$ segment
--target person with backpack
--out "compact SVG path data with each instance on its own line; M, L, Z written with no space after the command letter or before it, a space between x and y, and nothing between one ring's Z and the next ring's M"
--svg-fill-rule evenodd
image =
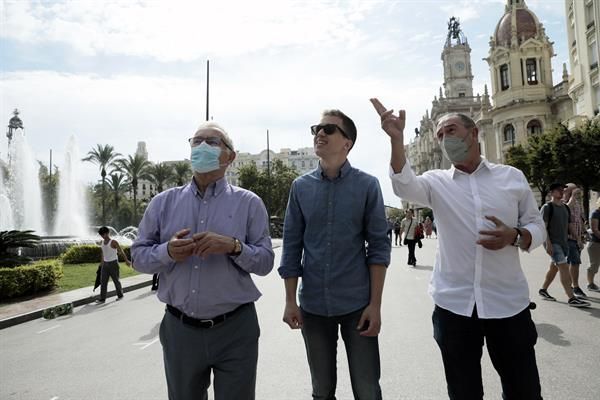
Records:
M572 280L567 262L567 258L569 250L568 243L568 236L570 221L570 211L567 205L563 203L562 199L566 186L560 183L553 183L550 187L550 192L552 200L544 205L540 211L547 228L547 238L545 244L546 253L551 257L551 262L542 287L538 293L544 300L555 301L557 299L550 295L547 290L558 272L560 275L560 280L563 287L568 298L568 305L574 307L589 307L590 303L580 299L575 296L572 286Z

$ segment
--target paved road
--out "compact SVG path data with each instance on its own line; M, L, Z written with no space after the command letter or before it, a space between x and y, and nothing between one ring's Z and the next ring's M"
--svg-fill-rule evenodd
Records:
M36 320L0 331L0 398L4 400L27 399L57 400L74 399L109 399L130 400L166 398L161 348L157 335L163 307L147 288L127 293L124 302L111 301L102 306L88 305L75 309L71 316L50 320ZM445 399L445 384L439 352L432 338L431 318L432 304L426 293L427 285L432 269L436 240L425 240L425 247L417 253L418 266L415 270L405 265L407 248L394 248L384 295L384 327L380 339L382 358L382 384L384 397L388 399ZM538 307L533 314L540 336L537 347L544 399L597 399L600 392L600 295L594 295L592 309L574 309L567 306L558 281L549 289L560 301L556 303L537 301ZM275 271L270 276L255 279L264 295L257 304L262 331L257 390L257 399L290 400L310 398L310 382L302 340L298 331L290 331L281 321L284 297L281 281ZM542 250L538 249L533 254L522 256L532 293L536 293L548 265ZM500 385L486 354L483 363L486 399L500 399ZM338 399L352 399L344 351L340 346ZM276 256L280 257L281 249L276 249ZM588 262L585 254L584 265Z

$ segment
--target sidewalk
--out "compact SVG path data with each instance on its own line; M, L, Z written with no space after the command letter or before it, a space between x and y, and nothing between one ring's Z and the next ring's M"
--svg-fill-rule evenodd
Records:
M93 286L89 286L71 291L43 296L21 302L0 306L0 330L22 323L36 319L41 317L44 309L55 306L67 303L72 303L75 308L92 302L98 298L100 290L98 287L94 293ZM122 288L124 293L152 285L152 275L146 274L140 274L132 277L125 278L121 280ZM107 299L116 295L112 280L109 280ZM272 239L273 248L281 247L282 239Z

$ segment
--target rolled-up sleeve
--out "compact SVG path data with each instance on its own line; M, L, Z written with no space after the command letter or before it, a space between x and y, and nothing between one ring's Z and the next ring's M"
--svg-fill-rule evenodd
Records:
M232 258L235 264L248 273L253 273L260 276L265 276L272 270L274 262L274 254L270 237L267 212L263 202L257 195L250 200L247 227L247 235L242 244L242 252L237 256Z
M138 230L138 236L131 248L131 253L134 269L140 272L152 274L170 270L173 268L176 262L168 255L168 241L160 243L160 228L159 217L162 197L155 197L149 204L139 225Z
M546 239L546 234L547 234L544 221L537 206L534 196L524 175L520 172L520 176L523 184L524 190L518 205L519 211L519 226L528 230L531 234L532 240L530 246L525 251L530 252L541 245Z
M373 178L369 186L365 215L366 241L368 245L367 250L367 265L381 265L388 266L390 262L391 242L387 235L387 229L388 225L385 214L385 208L381 189L378 180Z
M408 159L403 168L399 173L395 173L391 166L389 172L394 193L402 199L422 205L430 207L431 205L429 184L425 175L421 176L416 176L416 175L410 166Z
M277 271L283 279L302 276L303 269L302 265L303 239L305 227L305 221L297 199L296 190L296 180L292 185L290 190L284 223L283 244L283 249L280 266Z

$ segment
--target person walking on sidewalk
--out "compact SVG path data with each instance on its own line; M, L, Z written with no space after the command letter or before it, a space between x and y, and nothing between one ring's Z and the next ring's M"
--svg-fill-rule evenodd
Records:
M590 303L586 301L579 299L575 296L572 286L572 281L567 260L569 250L568 239L568 231L573 228L570 222L571 218L571 213L569 207L562 202L565 185L558 183L553 183L549 189L552 200L545 204L540 211L547 230L547 238L545 244L545 249L551 260L549 268L539 294L544 300L557 301L554 297L549 294L548 289L556 276L558 271L560 280L568 299L568 304L573 307L589 307Z
M102 241L100 245L101 249L101 277L100 284L101 288L100 297L96 302L98 304L104 304L107 296L107 288L109 277L112 279L117 293L117 301L121 300L123 296L122 286L119 279L119 272L118 253L120 253L125 262L128 266L132 265L117 241L110 238L109 229L105 225L98 229L98 234L102 237Z
M565 188L563 200L570 210L570 222L568 236L568 250L567 261L569 265L569 271L572 281L572 287L574 295L579 298L585 299L587 296L579 286L579 270L581 262L581 252L584 247L584 243L583 208L581 202L581 189L577 187L574 183L569 183L566 190Z
M598 272L600 265L600 196L596 202L596 208L592 213L590 220L591 232L591 239L587 248L590 262L590 266L587 271L587 277L588 283L587 287L589 291L600 292L600 287L594 283L594 277Z
M415 254L415 248L417 244L418 240L415 236L415 231L418 225L418 222L416 218L414 218L414 213L413 209L409 209L406 211L406 215L401 224L401 234L404 233L404 238L403 243L408 246L408 259L407 264L416 267L417 260Z
M283 320L292 329L301 329L305 344L312 383L312 399L335 400L337 376L336 355L339 329L345 345L349 366L352 389L355 400L380 400L382 396L380 384L380 360L378 338L381 326L381 302L386 270L390 261L391 243L387 236L387 225L382 194L378 179L351 166L346 156L356 141L356 128L353 121L339 110L330 110L323 113L319 124L311 127L315 152L319 159L318 168L296 179L291 186L284 224L283 251L279 272L285 283L286 301ZM300 308L296 299L299 276L303 280L299 292Z
M261 296L250 274L265 276L272 270L274 258L269 232L267 211L261 199L252 192L229 184L224 174L236 157L233 143L224 128L213 122L203 122L189 141L193 177L188 184L161 192L151 200L140 223L138 237L132 247L135 270L149 274L160 273L157 297L167 306L158 332L163 349L163 357L169 400L207 399L212 373L215 400L255 400L255 392L260 330L254 302Z
M528 284L519 261L518 250L531 251L544 241L545 229L529 184L521 171L511 166L491 163L481 156L478 144L478 129L472 119L463 114L452 113L441 116L435 132L442 151L452 164L448 170L430 170L417 177L406 158L404 143L405 111L401 110L396 116L376 99L371 99L372 103L380 117L382 128L390 138L392 151L389 171L395 194L405 200L431 208L436 216L435 220L440 233L437 252L429 290L435 304L432 318L435 338L441 352L446 377L448 394L451 399L483 399L481 368L482 347L485 341L492 362L500 377L504 399L541 400L541 389L534 348L537 338L536 328L531 318Z

